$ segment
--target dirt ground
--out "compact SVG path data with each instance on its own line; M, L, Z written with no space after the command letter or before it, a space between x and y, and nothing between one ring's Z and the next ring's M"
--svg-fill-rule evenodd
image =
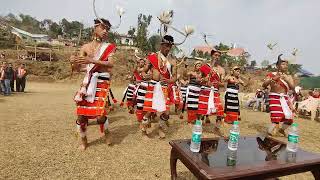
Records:
M170 129L166 140L159 140L155 132L151 139L142 139L135 117L128 114L126 110L118 108L110 115L110 129L113 135L114 146L108 147L99 137L99 131L97 126L89 126L89 137L90 145L84 153L78 149L78 139L75 132L75 107L72 98L78 87L78 83L40 83L32 82L27 84L27 93L16 93L10 97L0 96L0 179L127 179L170 179L170 168L169 164L170 150L169 141L173 139L190 138L191 134L191 128L183 123L176 115L171 116ZM298 119L301 138L300 146L306 150L320 153L319 136L320 138L319 123L314 121ZM255 135L264 132L269 123L268 114L264 113L242 110L241 135ZM180 163L178 163L179 179L195 179L191 173ZM281 179L313 179L311 172L285 177ZM114 87L113 90L116 97L120 100L124 87ZM210 137L216 136L206 130L203 136Z

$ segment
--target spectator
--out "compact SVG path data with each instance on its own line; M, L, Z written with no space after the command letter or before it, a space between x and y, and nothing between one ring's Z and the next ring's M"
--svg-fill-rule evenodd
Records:
M1 75L1 80L5 81L4 82L4 86L3 91L4 89L4 95L6 95L7 96L11 94L11 90L10 81L13 77L14 71L13 73L13 69L11 69L7 66L6 62L3 67L3 69Z
M263 105L264 94L262 90L258 89L257 89L255 97L256 100L255 103L254 111L258 111L258 109L261 109L262 111Z
M4 82L4 71L5 63L7 62L2 62L0 69L0 86L1 92L4 96L5 89Z
M19 68L17 70L16 86L16 91L19 92L24 92L24 91L26 84L26 80L27 72L25 68L25 64L21 64Z
M298 86L295 87L295 92L296 100L295 107L294 107L297 112L298 110L299 104L302 100L303 102L303 96L301 90L302 88Z
M12 92L16 91L14 89L14 83L16 76L15 70L14 69L12 63L11 64L10 62L8 67L11 72L12 70L13 75L11 80L10 78L10 82L11 92Z
M264 110L262 110L268 113L270 112L269 107L269 89L268 88L264 90L264 95L263 100L264 98L263 102L264 100Z

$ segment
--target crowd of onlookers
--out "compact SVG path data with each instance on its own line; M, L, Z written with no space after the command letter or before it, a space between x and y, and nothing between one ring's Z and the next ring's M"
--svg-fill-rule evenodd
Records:
M14 68L12 63L3 62L1 63L0 72L0 90L1 94L7 96L11 95L12 92L24 92L26 84L26 81L27 71L25 67L25 64L21 64Z

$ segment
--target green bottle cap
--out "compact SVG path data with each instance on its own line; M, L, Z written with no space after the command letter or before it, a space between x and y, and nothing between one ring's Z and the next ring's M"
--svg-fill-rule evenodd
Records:
M202 125L201 120L196 120L195 125Z
M293 123L292 126L294 127L298 127L298 124L297 123Z
M233 125L234 124L235 125L239 125L239 121L234 121Z

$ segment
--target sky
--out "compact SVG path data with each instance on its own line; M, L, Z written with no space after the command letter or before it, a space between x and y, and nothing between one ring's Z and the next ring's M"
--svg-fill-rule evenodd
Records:
M260 64L262 60L267 59L272 63L275 62L278 54L282 53L291 58L295 63L302 64L304 68L318 75L320 74L320 66L319 57L320 47L319 43L320 39L320 12L318 9L320 6L320 0L96 0L96 9L99 16L109 19L114 24L118 24L118 18L116 12L116 7L119 6L124 8L126 12L123 17L122 25L116 30L120 33L126 33L130 26L136 26L138 14L142 13L148 15L152 15L153 19L149 29L150 35L157 33L159 26L159 22L155 17L165 10L174 10L175 14L172 25L179 29L183 29L185 25L191 25L195 28L195 32L181 47L186 53L190 53L195 46L205 45L201 34L205 33L213 36L208 39L211 44L217 44L220 42L230 45L234 43L239 47L243 47L252 55L250 60L255 60ZM64 18L71 20L77 20L83 23L87 26L91 26L95 17L93 11L92 4L92 0L0 0L0 15L5 15L9 13L17 14L21 13L30 15L40 20L47 18L58 21ZM267 48L267 43L277 43L276 48L272 51ZM175 36L175 41L180 41L184 38L173 32L168 32ZM290 55L295 47L299 50L295 59Z

